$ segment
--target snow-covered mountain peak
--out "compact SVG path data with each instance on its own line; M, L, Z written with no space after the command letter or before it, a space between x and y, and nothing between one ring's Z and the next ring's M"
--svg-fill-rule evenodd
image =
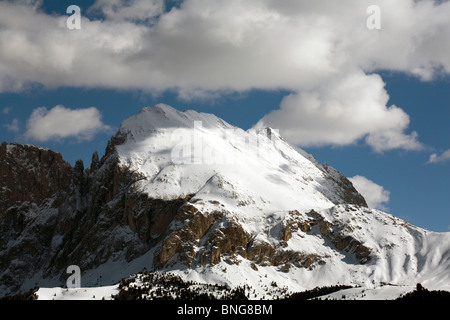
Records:
M364 200L345 177L332 171L328 171L304 152L291 146L282 139L276 129L269 128L245 131L229 124L214 115L189 111L180 112L169 106L160 104L154 107L145 107L139 114L126 119L122 124L118 134L124 135L123 142L115 147L121 164L144 177L138 184L139 188L153 198L171 199L182 198L188 195L199 195L212 201L230 201L229 192L237 199L233 206L247 202L246 212L253 211L266 213L281 210L328 208L338 203L355 203L365 205ZM212 177L219 174L222 180L230 184L235 190L225 192ZM345 193L352 195L345 199ZM342 186L348 189L344 192Z
M171 129L171 130L183 128L193 128L196 122L201 122L204 128L215 128L230 129L234 127L214 115L210 114L200 113L193 110L189 110L181 112L172 107L165 104L156 104L158 105L145 107L136 115L130 117L122 122L119 132L130 135L131 134L134 138L138 137L143 138L155 131Z

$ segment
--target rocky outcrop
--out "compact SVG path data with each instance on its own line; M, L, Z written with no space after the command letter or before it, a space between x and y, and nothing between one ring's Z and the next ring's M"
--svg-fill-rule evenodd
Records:
M154 264L156 268L162 268L173 258L177 255L178 260L188 265L192 265L195 258L194 248L207 232L215 221L221 218L222 213L216 212L209 214L204 214L200 212L191 204L186 204L180 208L170 227L177 229L170 233L166 239L164 239L158 251L155 256L155 260Z
M280 239L285 242L290 241L288 240L293 236L291 235L299 230L303 232L308 232L311 228L311 223L309 219L302 214L296 210L293 210L288 213L287 219L283 221L283 225L280 236Z
M315 219L313 224L317 224L322 235L327 239L331 241L338 251L344 251L353 253L361 264L367 263L371 258L372 250L352 235L353 228L348 225L344 225L337 221L331 222L325 219L322 215L312 209L308 214Z
M252 234L244 230L239 221L223 211L218 211L211 213L203 213L191 204L187 203L179 209L179 212L169 227L170 231L162 242L155 256L155 265L157 269L170 266L175 263L184 262L189 268L198 265L215 265L222 261L231 264L239 264L242 259L246 259L252 263L252 268L258 271L258 266L278 266L282 272L287 272L292 266L311 269L318 265L325 263L326 256L299 251L288 247L287 243L296 232L306 233L313 232L313 227L318 226L324 237L328 238L336 245L336 249L352 252L363 262L368 259L371 251L350 237L342 237L334 235L330 225L321 215L314 211L306 214L294 210L288 213L281 223L280 233L272 239L276 241L270 243L259 238L257 234Z
M235 259L238 254L243 257L248 257L248 246L252 239L252 235L245 231L239 223L231 219L224 219L221 223L221 227L214 230L208 240L210 249L210 263L215 264L221 261L221 260L224 255L229 263L236 260Z
M52 207L56 207L63 199L71 182L72 174L72 170L71 165L64 161L61 155L48 149L28 145L10 144L3 142L0 146L0 212L5 212L11 207L20 205L25 202L41 205L44 200L60 195L52 205Z

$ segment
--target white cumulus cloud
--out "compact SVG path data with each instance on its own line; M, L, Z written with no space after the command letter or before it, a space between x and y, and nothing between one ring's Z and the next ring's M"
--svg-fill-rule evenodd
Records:
M267 127L280 128L280 133L292 143L304 146L310 146L330 144L337 145L349 145L365 137L365 142L378 152L397 148L411 150L423 149L423 145L417 141L417 133L406 133L410 120L408 115L401 109L394 105L387 106L389 97L384 88L384 83L379 75L367 75L360 72L332 79L313 89L288 96L282 101L280 109L272 112L267 115L256 124L256 128Z
M75 137L78 141L91 140L97 133L110 130L109 126L102 123L100 111L94 107L83 109L69 109L59 105L49 110L44 107L37 108L32 113L27 122L27 130L25 134L26 138L39 141L58 140L64 138Z
M388 209L386 206L390 199L390 192L386 190L381 186L363 176L358 175L349 179L352 183L357 191L364 197L369 207L381 210L387 211Z

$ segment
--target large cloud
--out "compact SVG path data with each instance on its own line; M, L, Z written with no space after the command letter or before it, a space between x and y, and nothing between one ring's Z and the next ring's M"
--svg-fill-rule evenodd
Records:
M409 118L400 106L387 106L387 94L380 78L369 74L381 69L394 70L413 74L427 81L439 72L450 73L450 2L436 3L430 0L380 0L316 1L282 0L184 0L179 7L163 13L163 3L159 0L107 1L97 0L90 11L103 13L103 20L83 18L80 30L66 30L66 16L59 17L41 12L38 6L23 5L30 1L0 2L0 91L19 91L36 82L50 88L62 86L138 89L158 92L169 89L177 91L184 98L235 91L287 89L293 92L280 106L280 110L264 118L261 123L277 127L289 134L290 141L309 144L349 144L366 137L366 142L379 151L397 148L416 149L421 148L415 133L408 133ZM367 7L374 4L379 5L382 11L382 30L368 30L366 26ZM308 119L317 126L316 130L308 131L297 128ZM327 111L323 119L320 110ZM322 132L324 125L332 126ZM317 106L314 111L308 102Z
M316 88L286 97L281 104L281 109L272 112L259 121L256 128L271 126L280 129L280 133L290 141L299 145L320 145L324 144L347 145L365 137L367 143L379 152L391 149L400 148L411 150L423 148L417 140L416 132L409 135L404 133L410 122L409 117L404 111L394 105L389 107L386 106L389 98L384 88L384 84L379 75L367 75L361 73L349 74L326 81Z
M100 111L94 107L83 109L69 109L62 106L56 106L50 110L44 107L36 108L27 121L27 131L24 136L29 139L40 141L56 140L73 137L80 141L91 140L96 133L103 131L108 131L110 128L102 123Z

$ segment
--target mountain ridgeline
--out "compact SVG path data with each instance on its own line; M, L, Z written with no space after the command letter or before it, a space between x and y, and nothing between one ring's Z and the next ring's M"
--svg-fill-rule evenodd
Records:
M143 108L140 113L125 120L116 135L112 137L101 160L94 152L90 167L86 168L80 159L73 168L60 154L41 147L2 142L0 149L0 296L24 292L37 285L65 286L68 265L78 265L82 271L82 284L86 286L110 285L138 271L177 271L184 278L236 287L248 283L258 289L268 280L287 283L291 292L338 284L373 285L380 283L414 284L420 281L438 286L449 282L450 237L448 233L439 234L415 227L391 215L370 208L348 179L330 166L320 164L309 154L288 144L272 129L243 131L212 115L189 111L181 112L165 105ZM442 257L437 261L435 252L440 252Z

